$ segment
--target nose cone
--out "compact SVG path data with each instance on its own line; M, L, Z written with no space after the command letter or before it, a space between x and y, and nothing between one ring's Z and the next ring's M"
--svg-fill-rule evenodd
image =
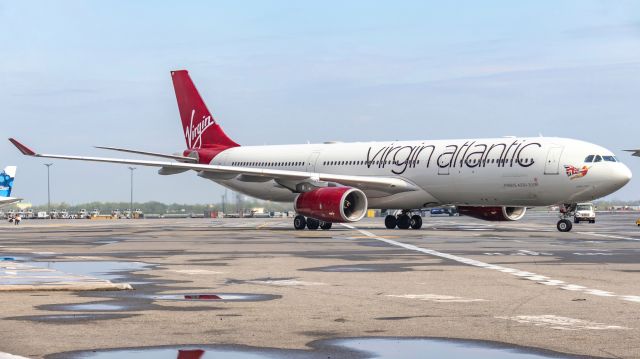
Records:
M630 169L625 165L621 164L620 169L616 172L616 176L619 182L621 187L625 185L630 181L632 177L632 173Z
M630 181L632 177L632 173L630 169L625 165L621 163L617 163L614 169L612 168L609 176L611 184L615 187L615 190L620 189Z

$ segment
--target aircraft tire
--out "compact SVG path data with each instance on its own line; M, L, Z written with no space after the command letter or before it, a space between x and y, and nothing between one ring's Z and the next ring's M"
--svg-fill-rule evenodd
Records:
M306 223L307 228L310 230L316 230L318 229L320 225L320 221L316 219L312 218L307 218Z
M411 220L409 216L405 214L401 214L397 219L397 225L399 229L409 229L411 226Z
M567 232L571 231L572 227L572 222L566 219L561 219L563 220L559 220L557 224L557 229L561 232Z
M387 215L385 218L385 227L388 229L393 229L395 228L397 224L397 220L395 216L391 215Z
M300 215L296 215L294 219L294 228L297 230L301 230L305 229L306 225L306 221L304 216Z
M420 229L422 226L423 220L422 222L422 217L418 215L413 215L411 218L411 228L414 229Z
M331 229L333 223L329 222L320 221L320 228L323 230L327 230Z

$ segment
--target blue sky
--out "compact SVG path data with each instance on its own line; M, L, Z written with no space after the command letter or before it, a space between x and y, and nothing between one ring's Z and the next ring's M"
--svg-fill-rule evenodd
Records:
M246 145L339 141L455 138L546 135L576 138L600 144L616 152L637 176L611 198L640 199L640 161L619 150L640 146L640 1L574 1L463 1L441 2L413 1L331 1L315 2L281 1L176 2L162 1L0 1L0 138L14 136L42 152L112 156L91 146L100 145L123 146L162 152L178 152L184 147L169 70L188 68L208 105L231 138ZM52 201L129 200L129 173L126 166L58 161L52 166ZM191 173L160 177L153 168L141 168L136 171L136 200L205 203L219 201L222 188ZM33 203L46 203L46 160L23 158L6 140L0 141L2 163L19 165L15 193Z

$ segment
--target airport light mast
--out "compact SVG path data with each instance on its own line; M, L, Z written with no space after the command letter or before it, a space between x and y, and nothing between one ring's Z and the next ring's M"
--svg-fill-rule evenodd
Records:
M134 218L133 199L133 171L137 168L135 167L128 167L131 173L130 176L130 219L132 219Z
M47 167L47 199L48 197L47 204L47 216L51 217L50 206L50 166L54 165L52 164L54 163L47 163L43 164Z

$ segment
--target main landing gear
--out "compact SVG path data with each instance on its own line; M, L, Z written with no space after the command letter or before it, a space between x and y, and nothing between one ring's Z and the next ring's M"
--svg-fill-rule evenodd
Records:
M422 218L420 215L416 214L411 215L410 210L403 210L400 214L396 215L387 215L385 218L385 224L386 228L391 229L397 228L402 229L410 229L408 228L416 229L420 229L422 226Z
M572 204L564 204L560 205L560 219L557 223L557 227L558 231L563 232L567 232L571 231L572 227L572 223L570 218L574 216L577 205L576 202Z
M319 228L323 230L328 230L332 228L332 223L323 221L309 217L305 218L304 216L300 215L296 215L294 219L294 228L297 230L304 230L306 226L310 230L316 230Z

